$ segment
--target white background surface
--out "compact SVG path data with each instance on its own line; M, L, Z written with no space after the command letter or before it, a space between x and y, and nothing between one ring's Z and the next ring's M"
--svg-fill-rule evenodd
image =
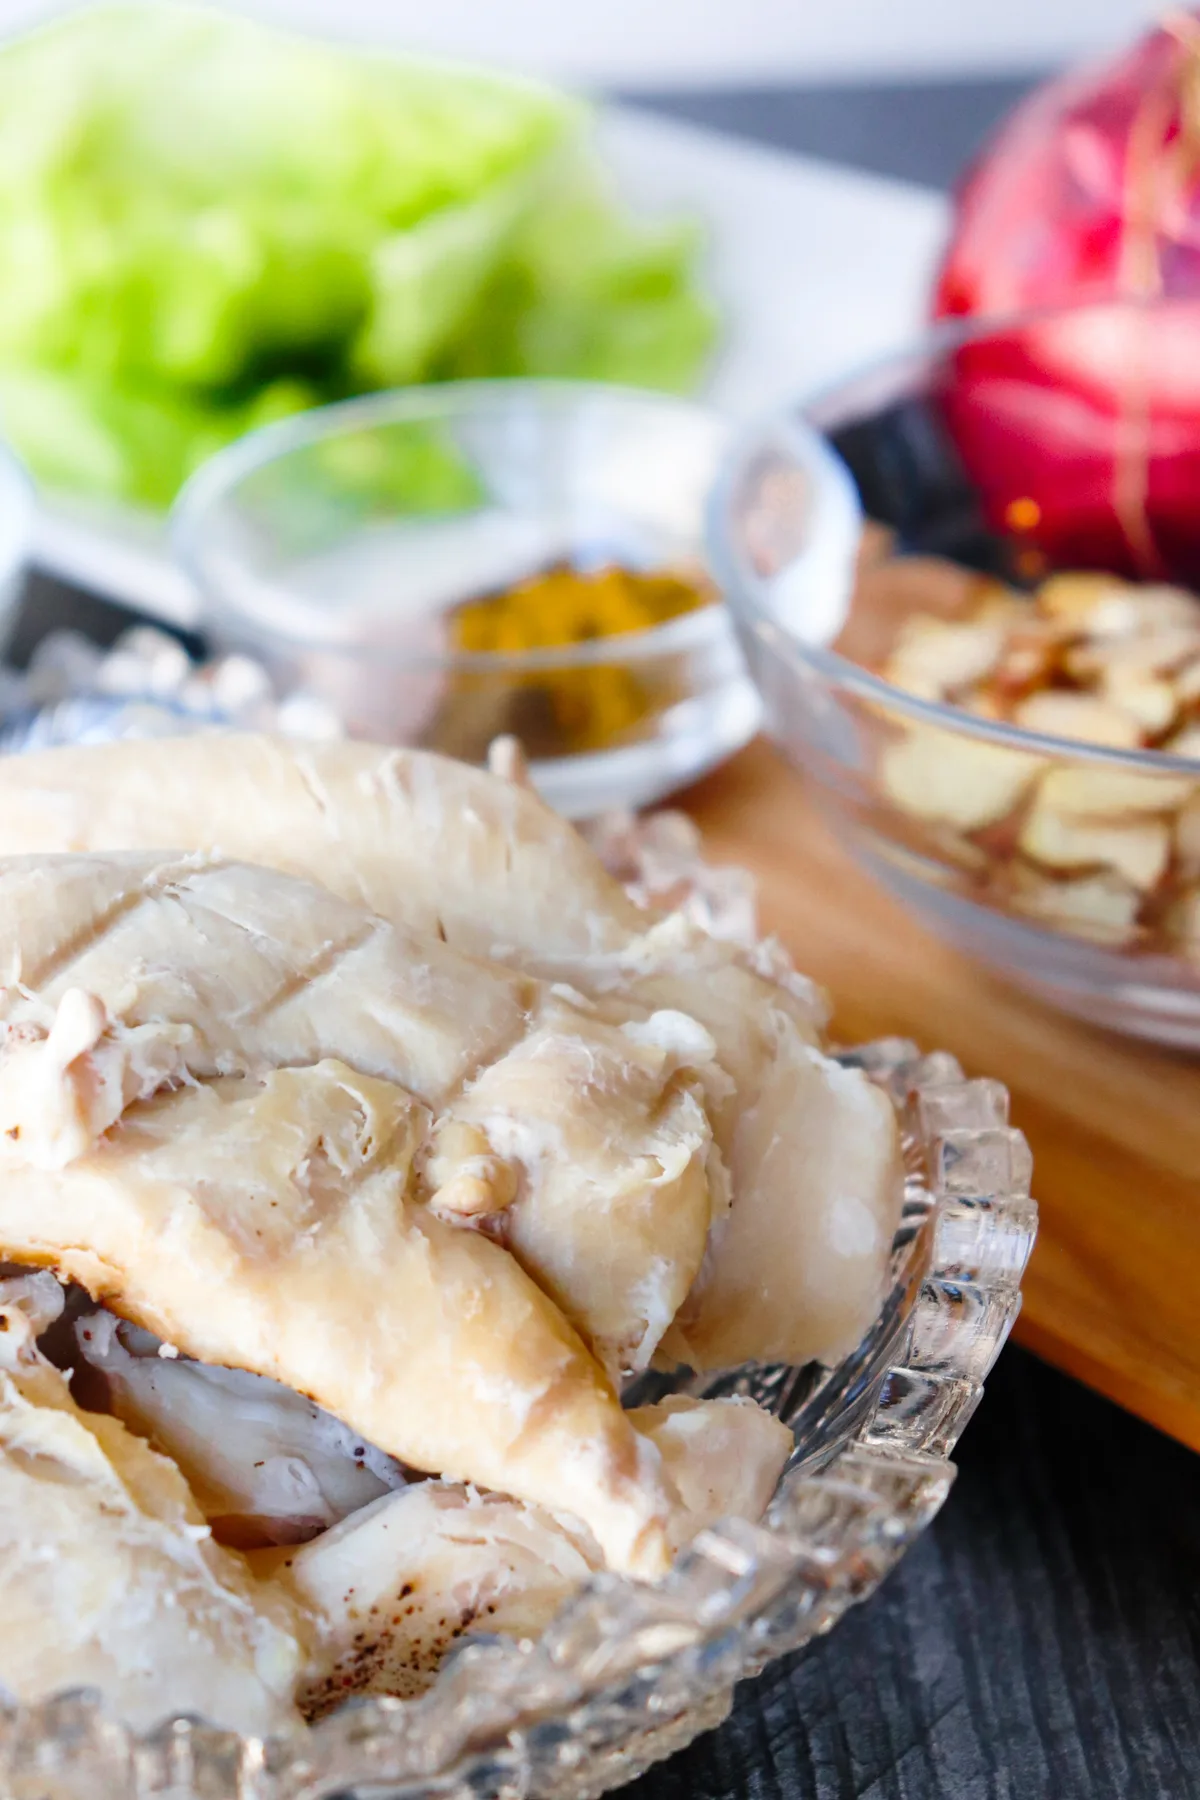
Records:
M724 411L743 416L771 409L784 399L817 390L851 369L910 341L926 317L930 282L949 219L945 199L924 189L777 152L622 107L601 120L600 137L605 163L632 204L645 211L699 215L710 232L707 282L727 323L725 340L707 393Z
M582 83L645 85L787 82L832 78L1021 71L1096 53L1132 35L1165 9L1154 0L431 0L243 0L244 8L281 22L495 62ZM53 9L52 0L0 0L0 20L13 29Z

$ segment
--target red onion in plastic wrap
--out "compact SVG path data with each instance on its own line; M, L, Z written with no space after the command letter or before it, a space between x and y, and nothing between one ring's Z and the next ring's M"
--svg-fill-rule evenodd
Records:
M1028 545L1027 566L1105 566L1129 575L1200 583L1200 16L1181 12L1112 65L1052 82L1019 107L963 183L949 248L935 288L935 314L1008 316L1091 301L1076 313L1059 311L979 335L949 358L943 395L944 415L966 469L981 492L988 524Z

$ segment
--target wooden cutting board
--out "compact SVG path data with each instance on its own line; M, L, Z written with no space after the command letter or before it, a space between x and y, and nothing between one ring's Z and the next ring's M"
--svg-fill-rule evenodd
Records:
M801 968L829 989L835 1004L834 1030L844 1041L898 1034L956 1054L968 1074L998 1077L1012 1092L1012 1121L1031 1141L1041 1224L1016 1335L1034 1351L1200 1451L1200 1062L1076 1023L1021 994L942 944L857 868L818 815L804 781L761 741L683 797L682 804L703 829L709 860L743 865L758 878L761 925L783 938Z

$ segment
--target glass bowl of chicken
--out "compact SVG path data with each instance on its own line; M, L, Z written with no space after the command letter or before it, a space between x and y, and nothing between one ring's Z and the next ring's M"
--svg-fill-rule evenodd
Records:
M60 1794L326 1796L585 1796L618 1784L723 1718L737 1681L820 1632L870 1592L946 1497L953 1446L1014 1316L1035 1226L1028 1154L1000 1087L898 1041L831 1053L819 994L744 919L730 936L714 883L675 846L673 912L638 903L587 842L527 788L517 754L496 775L416 751L219 732L0 757L0 908L11 977L0 995L0 1554L9 1629L0 1637L0 1780ZM665 859L662 828L630 826L606 847L633 887Z
M279 692L301 690L333 711L351 736L416 745L479 763L496 735L520 736L539 790L570 816L588 816L612 805L649 805L741 747L757 727L758 703L703 550L704 505L727 429L719 416L695 402L593 383L513 380L451 383L354 399L260 430L214 458L187 487L174 512L173 537L179 560L203 601L205 629L217 650L246 653L266 668Z
M731 454L713 510L713 550L776 741L810 772L832 822L870 869L941 936L1057 1006L1109 1026L1184 1046L1200 1045L1200 564L1200 413L1182 371L1200 365L1200 301L1104 303L1008 321L960 322L796 410L841 455L862 514L856 567L835 593L837 630L814 638L811 619L830 610L830 583L797 523L789 483L791 414L750 433Z

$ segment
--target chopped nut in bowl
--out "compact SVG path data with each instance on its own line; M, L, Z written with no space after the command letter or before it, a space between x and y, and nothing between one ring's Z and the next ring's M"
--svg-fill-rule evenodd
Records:
M728 458L711 514L713 554L776 740L810 772L836 826L871 869L945 938L1074 1014L1160 1041L1200 1047L1200 597L1200 534L1183 535L1180 494L1200 495L1200 444L1176 418L1173 436L1119 434L1105 461L1103 422L1089 419L1082 378L1050 382L1040 361L1046 319L946 328L918 350L820 397L786 421L791 435L807 427L841 455L858 491L864 525L841 630L831 643L814 642L808 618L829 616L828 577L793 539L774 565L762 560L762 442L786 443L776 424L750 431ZM1094 341L1092 313L1119 321L1125 351L1155 329L1153 309L1105 306L1054 316L1054 350ZM1109 566L1084 567L1092 529ZM1124 557L1112 549L1117 526L1127 535Z

